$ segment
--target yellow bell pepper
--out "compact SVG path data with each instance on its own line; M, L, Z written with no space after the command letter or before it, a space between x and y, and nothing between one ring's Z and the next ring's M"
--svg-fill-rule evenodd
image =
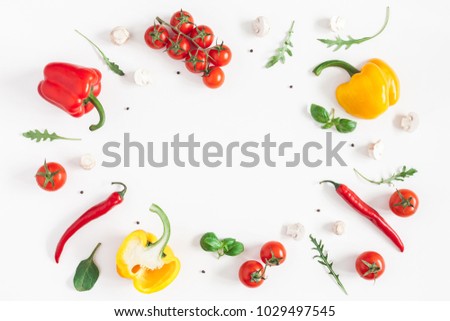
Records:
M118 274L125 278L132 279L135 288L141 292L147 294L159 291L168 286L178 275L180 268L180 261L175 257L173 252L167 244L170 237L170 223L164 211L156 204L152 204L150 210L158 215L162 222L164 230L162 235L158 240L155 235L141 230L137 230L128 235L120 246L116 256L116 266Z
M331 67L340 67L347 71L351 77L349 82L339 85L336 90L336 97L338 102L344 109L349 114L359 118L368 119L374 119L386 111L388 107L393 105L399 100L399 81L397 76L390 66L380 59L371 59L359 70L344 61L338 60L333 60L327 61L317 66L313 71L317 76L326 68Z

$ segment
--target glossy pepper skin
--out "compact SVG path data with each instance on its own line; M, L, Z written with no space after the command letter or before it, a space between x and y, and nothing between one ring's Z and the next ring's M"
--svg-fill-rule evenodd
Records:
M80 117L92 110L95 106L99 114L100 118L98 124L89 126L92 132L102 127L105 121L105 115L103 107L97 98L101 90L101 81L102 75L97 69L91 68L87 68L72 64L60 62L54 62L46 65L44 69L44 79L38 85L39 95L52 104L58 107L74 117Z
M61 237L57 245L55 252L55 259L56 263L59 263L59 260L62 253L65 245L70 238L79 230L84 226L90 222L109 212L113 208L117 205L123 202L124 196L127 190L127 188L125 184L118 182L113 182L112 185L120 185L123 187L122 191L117 192L113 192L107 199L90 208L69 226Z
M142 230L137 230L128 235L120 246L116 256L116 268L119 275L125 278L132 280L135 288L142 293L147 294L153 293L162 290L175 280L180 270L180 261L175 256L173 252L167 244L170 237L170 223L164 211L156 204L152 204L150 210L159 216L163 224L164 230L163 234L159 239L154 235Z
M398 235L395 231L385 220L378 212L362 200L349 188L346 185L333 182L334 181L325 180L320 183L329 183L333 184L336 190L337 194L341 196L350 206L362 215L368 219L384 233L399 249L402 253L404 250L404 245L402 241Z
M379 116L398 101L400 90L399 80L396 74L390 66L380 59L371 59L359 70L344 61L338 60L333 60L327 61L317 66L313 71L318 77L325 68L332 67L340 67L347 71L351 77L350 81L339 85L336 90L336 97L339 103L349 114L362 119L373 119Z

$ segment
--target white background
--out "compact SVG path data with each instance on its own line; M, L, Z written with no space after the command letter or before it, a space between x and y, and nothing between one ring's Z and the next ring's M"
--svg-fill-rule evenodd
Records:
M448 163L448 63L448 17L450 6L447 1L226 1L85 1L2 1L0 5L2 39L0 84L1 88L2 172L0 215L1 264L0 269L0 300L198 300L248 300L255 301L290 300L449 300L447 269L450 263L448 252L450 218L447 205ZM358 129L352 134L334 134L333 139L348 141L341 154L349 166L285 168L282 162L274 169L263 165L250 169L237 167L201 168L171 166L161 169L149 167L105 168L99 165L91 171L82 170L78 164L81 154L94 153L99 164L103 161L102 146L109 141L123 142L123 133L130 132L132 139L143 143L169 141L178 133L185 139L193 132L200 142L261 141L268 132L276 142L291 141L298 147L309 141L325 142L325 134L308 115L307 106L312 102L336 108L338 115L346 116L334 98L335 86L349 79L345 72L330 68L318 78L310 72L315 65L329 59L342 59L360 67L373 56L385 60L396 70L401 82L400 102L374 121L358 121ZM232 64L224 68L226 81L222 88L213 91L204 87L199 76L189 74L182 64L144 45L143 33L157 15L167 20L180 8L189 11L199 24L207 24L233 49ZM147 210L153 202L161 206L170 217L172 228L170 245L183 264L178 278L163 291L146 296L136 291L129 280L120 278L115 271L115 254L124 237L138 227L161 234L160 221ZM79 119L72 118L42 99L36 91L44 66L51 61L64 61L97 68L103 73L103 88L99 97L108 113L105 127L92 134L87 128L98 119L95 111ZM393 188L365 183L353 174L353 166L375 178L388 175L403 165L416 168L420 172L397 187L414 189L420 197L421 205L415 217L403 219L390 213L387 202ZM400 253L392 243L369 222L348 207L333 191L332 187L317 184L321 179L331 179L347 184L378 210L397 231L405 243L405 253ZM283 241L289 254L284 265L268 270L269 279L258 289L247 289L237 279L238 268L246 259L257 259L261 244L272 239ZM58 265L52 260L56 243L67 226L88 208L105 199L113 190L111 181L122 181L130 187L125 201L108 214L86 226L69 241ZM387 4L391 9L391 19L384 33L369 42L336 53L315 39L333 37L327 24L332 15L342 15L347 21L346 33L358 38L371 35L382 25ZM247 246L244 255L217 260L213 254L201 251L198 243L200 235L212 230L220 237L235 237ZM92 291L83 294L73 290L72 279L77 263L89 255L98 241L103 243L95 258L102 274ZM45 159L62 163L68 172L67 184L59 191L50 193L40 190L33 176ZM374 284L360 278L353 269L356 256L366 250L377 250L386 260L386 273ZM323 240L335 267L349 293L346 297L312 256L311 244L307 237L310 233ZM292 20L296 21L293 39L295 55L284 64L266 70L263 66L284 38ZM60 141L35 143L20 136L23 131L46 128L65 136L82 138L81 142ZM97 43L111 59L119 64L127 75L121 78L106 69L93 48L73 30L78 29ZM420 114L421 124L415 133L405 133L398 128L398 117L411 111ZM109 31L117 25L126 26L132 34L131 40L120 48L109 41ZM267 37L259 38L252 34L251 21L259 15L269 17L272 29ZM306 228L306 236L299 242L282 235L283 225L300 221ZM377 162L367 156L367 145L381 138L387 144L384 158ZM139 88L131 78L137 68L151 69L154 85ZM331 226L338 219L348 224L344 236L333 235Z

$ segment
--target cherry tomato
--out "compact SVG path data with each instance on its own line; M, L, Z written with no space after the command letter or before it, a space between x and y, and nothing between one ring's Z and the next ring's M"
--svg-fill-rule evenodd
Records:
M390 198L389 203L390 208L393 213L401 217L408 217L412 215L417 211L419 204L419 200L416 194L412 191L408 189L400 189L393 193Z
M155 25L149 27L146 31L144 37L144 39L147 45L151 48L156 49L160 49L166 46L168 41L169 35L168 31L164 26L155 24Z
M185 58L187 56L190 49L190 45L188 40L184 37L180 35L175 35L171 37L170 37L168 42L167 45L167 52L170 57L176 60L181 60Z
M217 45L213 47L209 50L209 55L211 58L211 63L215 65L216 66L223 66L227 65L230 61L232 57L232 53L229 47L225 45L221 44L222 45Z
M203 76L203 83L208 87L213 89L218 88L223 84L225 79L225 75L223 71L220 67L219 67L214 66L206 70Z
M214 37L213 31L209 27L204 25L200 25L195 28L190 32L190 36L193 40L196 43L202 48L207 48L212 44Z
M178 30L187 35L194 29L194 20L192 16L189 12L181 10L176 12L172 15L172 16L170 20L170 25L177 28Z
M246 286L252 288L259 287L264 281L264 269L263 265L259 262L254 260L249 260L242 264L239 270L239 278L242 283Z
M263 263L264 263L270 266L274 266L282 264L285 261L286 257L286 250L285 248L280 242L276 241L269 241L263 245L260 251L260 257Z
M54 162L47 163L45 160L43 165L39 168L35 176L38 185L43 189L47 191L55 191L61 188L65 184L67 176L66 172L64 167L58 163Z
M185 61L185 65L188 70L194 73L199 73L204 72L207 66L207 59L206 54L202 51L194 49L188 53L188 55Z
M368 280L374 280L380 277L384 273L385 269L385 263L383 257L379 253L372 251L366 251L359 255L356 260L355 265L356 270L361 277Z

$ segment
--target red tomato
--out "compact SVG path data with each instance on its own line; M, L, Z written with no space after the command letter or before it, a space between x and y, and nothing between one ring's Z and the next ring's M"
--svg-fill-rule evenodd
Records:
M156 49L160 49L166 46L168 41L169 35L168 31L164 26L160 25L153 25L148 28L145 33L144 38L147 45L151 48Z
M286 257L286 250L285 248L280 242L276 241L272 241L265 243L262 247L260 251L260 257L263 262L264 263L270 266L274 266L282 264L285 261Z
M242 283L246 286L252 288L258 287L265 281L264 274L264 269L263 265L259 262L254 260L249 260L242 264L239 270L239 278Z
M356 260L355 265L356 270L361 277L368 280L375 280L383 274L385 270L385 263L383 257L379 253L372 251L367 251L359 255Z
M186 58L185 63L186 68L190 71L194 73L197 73L204 72L207 66L207 59L206 54L202 51L194 49L192 50L191 50Z
M217 66L223 66L227 65L230 61L232 57L232 53L229 47L225 45L221 44L222 45L217 45L210 49L209 51L209 55L211 58L211 63Z
M417 211L419 204L419 200L417 196L413 191L406 189L400 189L393 193L390 198L389 203L390 208L393 213L401 217L408 217L412 215Z
M171 37L170 37L168 42L167 45L167 52L170 57L176 60L181 60L185 58L187 56L190 49L190 45L188 40L184 37L180 35L175 35Z
M207 26L203 25L200 25L195 28L190 32L190 36L193 40L196 43L202 48L207 48L212 44L214 37L213 31Z
M67 176L64 167L58 163L52 162L48 163L44 160L44 165L39 168L35 176L37 182L39 186L43 189L47 191L55 191L61 188L65 184Z
M218 88L223 84L225 79L225 75L223 71L220 67L219 67L214 66L206 70L203 76L203 83L208 87L213 89Z
M178 30L187 35L193 30L195 26L194 24L194 20L192 16L189 12L181 10L179 11L174 13L171 18L170 21L170 25L177 28Z

